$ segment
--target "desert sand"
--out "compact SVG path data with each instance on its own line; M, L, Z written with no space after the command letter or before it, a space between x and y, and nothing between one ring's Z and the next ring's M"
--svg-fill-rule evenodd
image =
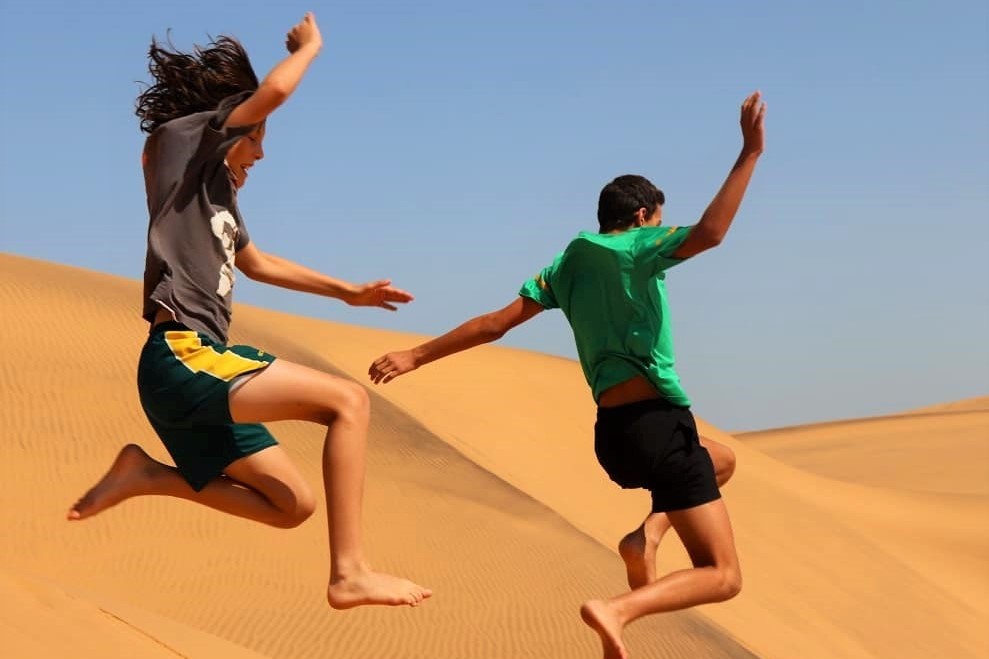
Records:
M147 324L139 317L141 282L0 253L0 421L0 477L5 485L0 552L0 655L14 657L257 657L439 658L600 657L600 644L576 614L581 601L625 589L624 572L614 545L645 515L648 496L615 487L596 463L591 446L592 403L575 361L492 345L436 363L373 390L364 525L370 560L377 566L433 587L435 596L418 609L331 610L324 602L327 558L324 511L293 531L269 528L172 499L133 499L79 524L64 521L65 509L104 471L122 444L135 441L160 460L167 457L141 412L133 379ZM741 595L730 602L642 620L629 628L625 641L633 657L768 657L784 659L982 657L989 653L989 490L986 486L989 411L964 401L879 420L854 420L733 437L701 421L702 432L734 448L739 468L724 492L736 533L745 581ZM367 364L386 350L412 346L424 337L304 318L237 305L231 339L366 383ZM319 493L321 432L315 425L289 421L269 426ZM686 566L686 556L671 534L660 550L661 569Z

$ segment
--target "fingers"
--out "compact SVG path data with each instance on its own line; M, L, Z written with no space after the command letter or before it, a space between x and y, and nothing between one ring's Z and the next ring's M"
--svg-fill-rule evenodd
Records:
M381 357L373 362L368 372L370 378L374 384L380 383L384 377L394 372L398 368L386 357Z
M389 382L400 375L414 369L414 366L404 361L405 357L403 353L390 353L375 360L369 368L368 373L369 377L374 384L383 384Z
M744 130L748 130L761 128L765 113L766 108L766 104L762 99L760 91L756 91L744 100L741 109L741 117L740 122Z

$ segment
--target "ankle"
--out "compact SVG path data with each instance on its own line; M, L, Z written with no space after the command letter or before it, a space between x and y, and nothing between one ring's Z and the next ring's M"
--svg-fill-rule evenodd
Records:
M341 581L351 580L371 571L369 565L360 556L356 557L339 558L331 560L331 573L330 580L334 583Z

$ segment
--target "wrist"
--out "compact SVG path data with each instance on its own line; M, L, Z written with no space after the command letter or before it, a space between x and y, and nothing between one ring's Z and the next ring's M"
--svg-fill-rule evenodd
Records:
M745 159L758 159L762 155L763 151L762 147L755 147L745 145L742 149L740 154L740 158Z
M357 287L351 283L342 282L337 285L335 292L334 290L331 296L335 297L348 304L353 304L358 293Z
M300 45L299 50L314 59L319 53L322 47L322 42L320 38L319 40L310 41Z
M422 346L419 346L408 351L412 358L413 368L416 369L424 363L425 355Z

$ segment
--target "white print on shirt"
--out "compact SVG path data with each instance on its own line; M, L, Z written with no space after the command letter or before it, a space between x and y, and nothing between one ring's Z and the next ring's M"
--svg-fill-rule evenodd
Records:
M237 232L236 220L228 211L223 210L212 217L210 221L213 235L220 241L227 259L220 268L218 286L216 293L222 297L226 297L232 289L234 281L234 273L233 268L235 257L235 243Z

